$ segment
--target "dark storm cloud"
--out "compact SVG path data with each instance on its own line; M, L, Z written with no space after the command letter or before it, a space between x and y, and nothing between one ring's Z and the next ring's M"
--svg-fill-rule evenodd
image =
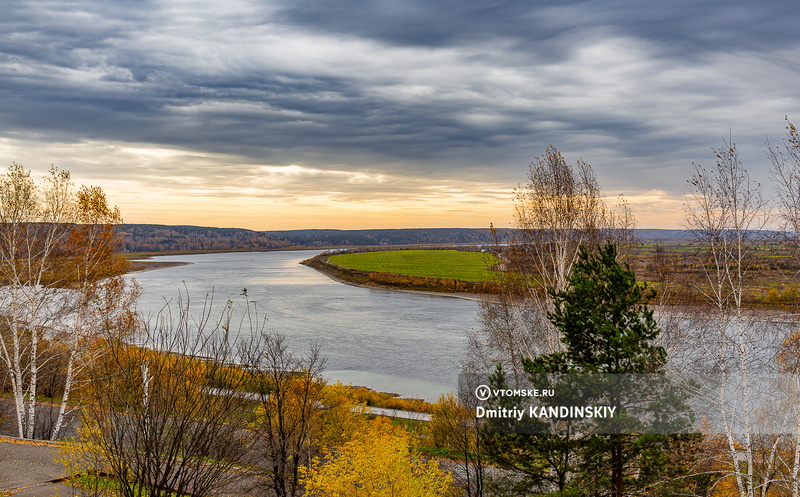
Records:
M454 46L469 42L507 38L517 40L518 49L532 50L555 61L593 29L609 27L622 33L662 43L664 50L676 55L708 50L775 49L781 46L793 46L796 42L796 12L783 0L773 0L756 4L743 2L682 0L666 2L606 1L521 0L511 1L475 1L445 0L434 2L422 0L329 0L325 1L287 1L277 17L285 22L341 34L353 34L394 44L431 47Z
M656 178L641 178L679 190L674 171L713 145L730 127L760 143L765 133L781 127L781 116L798 112L797 85L798 13L784 2L636 2L492 1L352 0L249 2L74 1L6 2L0 26L0 135L47 141L79 142L87 140L140 143L242 157L261 164L301 164L322 169L359 170L368 166L377 171L446 177L455 174L477 178L483 173L521 181L524 165L550 143L613 169L605 175L612 183L646 167Z

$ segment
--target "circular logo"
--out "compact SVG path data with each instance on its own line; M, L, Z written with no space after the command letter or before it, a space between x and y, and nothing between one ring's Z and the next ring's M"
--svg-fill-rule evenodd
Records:
M489 386L485 385L481 385L476 388L475 393L476 397L480 400L485 401L491 397L491 390Z

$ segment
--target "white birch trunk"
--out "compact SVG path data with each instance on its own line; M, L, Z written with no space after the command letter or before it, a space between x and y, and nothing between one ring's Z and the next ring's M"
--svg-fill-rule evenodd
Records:
M800 471L800 422L796 427L794 435L795 442L794 453L791 475L792 497L800 497L800 484L798 481L798 474Z
M38 378L38 337L39 334L37 330L31 330L32 340L30 363L30 375L27 399L26 431L26 438L34 438L35 432L36 408L36 401Z
M66 374L65 387L57 418L52 430L50 438L52 440L57 440L63 425L67 410L68 401L75 375L75 358L76 350L74 349L70 351Z

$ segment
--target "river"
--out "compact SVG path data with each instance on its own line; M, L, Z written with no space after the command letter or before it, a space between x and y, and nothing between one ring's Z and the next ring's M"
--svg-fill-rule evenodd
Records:
M243 289L247 290L247 299L256 302L260 314L267 318L267 330L285 335L293 353L304 354L315 341L327 359L326 374L329 379L401 394L402 396L435 400L440 394L456 389L459 363L464 353L466 330L476 327L477 302L462 299L357 287L336 282L315 270L298 263L320 251L284 251L274 252L220 253L153 257L152 261L180 261L192 264L131 274L144 290L138 305L145 316L153 316L170 300L174 306L180 291L188 294L198 315L206 295L213 292L215 305L220 309L229 299L243 307Z

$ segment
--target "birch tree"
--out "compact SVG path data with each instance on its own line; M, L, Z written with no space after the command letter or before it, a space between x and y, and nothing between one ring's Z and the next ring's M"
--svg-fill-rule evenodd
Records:
M627 203L622 198L616 212L608 207L592 167L581 159L571 166L554 146L550 146L543 155L530 164L526 183L517 189L514 196L515 231L507 245L498 239L494 247L502 262L498 272L498 293L481 302L479 316L481 327L471 338L471 348L476 349L470 358L482 364L470 364L466 369L489 371L500 361L507 368L516 387L525 376L520 359L562 350L561 337L546 317L553 307L547 290L564 291L581 244L591 250L609 239L615 241L624 255L633 241L634 217Z
M775 185L779 214L784 223L783 227L790 247L794 251L793 256L797 259L797 250L800 239L800 134L794 124L786 118L786 135L781 146L774 146L767 140L767 155L771 165L770 175ZM800 410L796 405L786 413L793 416L794 425L789 438L792 448L789 452L790 456L783 462L788 474L788 487L793 497L800 496ZM800 370L800 333L794 331L784 341L783 346L777 357L783 371L794 374L797 389L800 389L796 375ZM796 273L789 278L797 277Z
M780 343L780 333L760 316L757 320L744 309L744 301L757 268L756 257L760 234L767 220L767 204L762 194L761 185L751 179L740 159L735 144L728 139L722 148L715 150L716 160L714 166L708 168L695 164L688 185L686 200L686 225L693 233L698 249L698 265L702 273L702 281L698 283L697 289L714 311L698 323L697 340L689 347L694 349L696 362L712 366L697 372L700 378L712 377L718 379L715 398L709 399L715 410L727 452L720 465L724 479L733 479L735 491L742 497L766 495L773 483L775 457L767 457L768 465L757 465L758 451L756 436L760 422L754 415L753 383L757 374L768 372ZM705 391L713 391L715 383L708 383Z
M109 207L101 188L83 187L76 191L68 173L52 168L39 185L33 180L29 171L13 163L8 172L0 176L0 314L0 360L4 363L13 395L18 436L25 438L56 438L63 427L72 388L82 366L97 350L92 344L118 319L116 305L130 306L129 294L120 280L113 277L121 272L124 264L115 258L116 235L115 228L120 222L119 211ZM40 373L47 363L55 359L54 353L63 354L65 382L58 414L50 432L45 434L37 419L40 414L37 402Z
M770 173L775 183L780 217L784 220L786 228L795 243L800 235L800 135L795 125L789 122L787 117L786 134L782 147L773 146L767 141L767 154L772 167Z
M515 221L518 229L518 236L513 242L526 255L515 260L515 268L524 274L535 276L542 287L562 292L566 287L572 265L576 259L581 245L592 248L602 241L603 231L608 228L608 211L598 183L591 166L583 160L578 160L575 166L568 164L560 152L551 145L544 155L530 165L527 184L516 191L514 206Z

